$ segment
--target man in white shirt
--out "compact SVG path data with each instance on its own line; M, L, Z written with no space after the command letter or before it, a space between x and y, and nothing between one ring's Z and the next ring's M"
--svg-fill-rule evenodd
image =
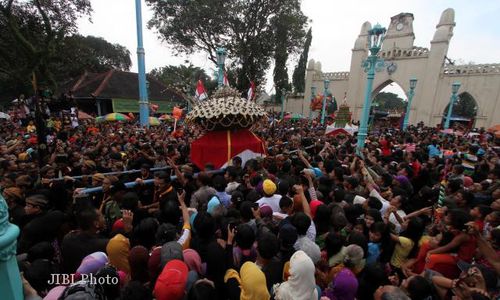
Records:
M396 196L392 197L390 201L383 198L380 194L371 184L367 186L370 191L370 196L375 198L379 200L382 204L382 208L380 210L382 217L392 205L393 206L398 209L397 210L398 215L402 218L406 217L406 213L401 209L402 201L402 196ZM401 231L401 225L398 221L394 214L391 213L389 217L389 221L395 225L397 234Z
M258 203L259 207L265 204L269 205L272 209L273 213L277 213L281 212L281 210L279 204L280 200L282 196L278 194L275 194L275 193L277 189L276 185L272 180L266 179L263 183L263 187L264 197L260 198L256 203Z

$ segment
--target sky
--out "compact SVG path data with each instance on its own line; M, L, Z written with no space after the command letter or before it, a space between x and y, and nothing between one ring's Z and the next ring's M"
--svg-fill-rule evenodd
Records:
M348 71L350 67L351 50L364 22L369 21L373 24L379 23L387 28L391 17L402 12L413 13L415 19L413 25L415 36L415 46L430 48L430 42L433 36L442 11L450 7L454 9L456 25L448 53L449 58L465 63L500 63L500 27L497 22L500 11L500 1L496 0L405 0L381 0L377 1L359 0L340 1L328 0L302 0L302 10L310 20L309 24L312 28L313 38L308 58L321 62L323 72ZM94 12L91 17L91 22L87 19L78 20L80 34L102 37L111 43L118 43L128 48L132 55L132 71L137 71L135 5L134 0L91 0ZM146 53L146 71L166 65L177 65L190 61L193 65L206 69L210 75L215 67L206 54L200 53L189 56L173 56L172 46L161 41L153 30L148 30L146 24L153 14L142 0L144 46ZM269 70L265 89L268 93L272 92L272 74ZM384 91L391 91L401 95L400 87L395 84L387 87ZM289 70L291 76L297 57L289 61Z

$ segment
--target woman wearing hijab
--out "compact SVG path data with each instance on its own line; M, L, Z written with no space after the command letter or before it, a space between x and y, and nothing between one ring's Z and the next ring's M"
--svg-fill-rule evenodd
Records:
M363 259L364 253L363 249L359 246L353 244L346 247L345 250L343 262L343 268L337 273L330 286L323 292L323 296L325 296L331 300L354 300L356 296L358 287L358 281L354 271L361 263Z
M298 237L296 228L290 224L286 224L281 227L279 231L278 238L280 245L280 249L278 255L280 261L284 264L289 261L291 257L295 252L294 245Z
M232 269L227 270L224 280L227 286L229 299L234 300L270 300L270 295L268 289L267 291L266 279L264 274L254 262L247 262L242 265L239 275L236 270Z
M183 299L186 293L186 285L188 278L188 267L183 261L176 259L170 261L166 264L156 282L153 293L157 300L179 300Z
M95 252L91 254L86 256L82 261L80 265L76 271L76 275L79 277L82 274L94 274L96 273L103 267L108 263L108 258L105 252Z
M199 255L195 250L191 249L185 249L183 252L183 257L184 261L188 266L190 271L195 271L199 275L203 275L204 273L202 270L202 264L201 259Z
M318 293L315 282L315 267L313 262L305 252L299 250L293 254L290 260L290 275L287 281L274 287L274 295L276 300L318 300Z
M130 271L131 280L140 282L143 284L149 283L150 279L148 269L149 251L143 246L134 246L130 251L128 261L129 261Z
M221 216L224 212L224 207L221 202L217 196L213 196L210 200L207 205L207 212L214 217L216 217Z
M119 270L123 271L128 274L130 274L129 256L130 246L129 240L124 236L120 234L116 234L108 243L106 249L108 256L110 265L114 266Z

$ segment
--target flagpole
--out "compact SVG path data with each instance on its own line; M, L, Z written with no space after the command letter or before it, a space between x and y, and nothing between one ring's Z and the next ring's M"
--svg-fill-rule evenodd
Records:
M136 15L137 37L137 43L138 75L139 87L140 125L143 127L149 127L149 112L147 92L146 82L145 65L145 52L143 46L142 23L142 19L141 0L135 0L136 8Z

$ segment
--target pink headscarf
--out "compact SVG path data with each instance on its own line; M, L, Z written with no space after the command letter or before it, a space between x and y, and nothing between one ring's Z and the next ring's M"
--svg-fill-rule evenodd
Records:
M198 274L202 275L202 264L201 259L199 255L195 250L191 249L186 249L183 251L183 255L184 261L187 265L188 266L190 271L196 271Z

